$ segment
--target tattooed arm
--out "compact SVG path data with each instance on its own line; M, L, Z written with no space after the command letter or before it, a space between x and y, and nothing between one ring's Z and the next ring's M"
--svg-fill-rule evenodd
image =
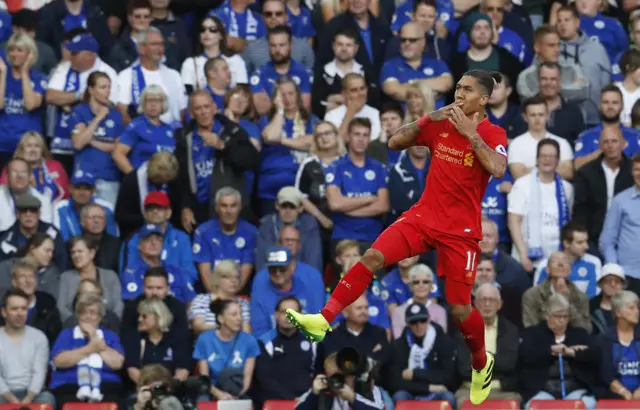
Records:
M502 178L506 172L507 162L507 158L493 149L489 147L477 133L468 136L470 143L477 155L478 159L486 170L494 177L498 179Z
M453 108L459 106L461 103L454 103L439 109L430 113L426 116L414 122L406 124L395 131L389 140L388 145L392 150L401 151L415 145L415 139L420 133L423 127L430 122L442 121L446 119L450 118Z

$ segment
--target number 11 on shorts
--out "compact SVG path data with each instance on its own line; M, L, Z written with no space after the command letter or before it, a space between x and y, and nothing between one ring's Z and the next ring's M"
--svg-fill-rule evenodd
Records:
M465 270L470 271L472 271L474 268L475 264L476 252L474 251L467 251L467 263L465 269Z

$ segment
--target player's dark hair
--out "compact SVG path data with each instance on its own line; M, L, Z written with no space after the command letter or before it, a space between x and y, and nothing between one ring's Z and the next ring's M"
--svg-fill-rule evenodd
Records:
M539 158L540 154L542 148L547 145L555 147L557 156L558 158L560 154L560 147L559 143L555 140L550 138L543 138L545 139L540 140L537 146L536 158Z
M542 68L558 70L559 74L561 69L559 64L556 62L549 61L545 61L540 64L538 68L538 76L539 76L542 69Z
M618 94L621 100L623 100L623 96L622 92L619 87L613 84L609 84L604 86L601 90L601 98L605 93L612 92Z
M404 114L401 104L396 101L388 101L383 104L380 110L380 118L384 114L388 112L392 112L397 114L400 118L403 118Z
M295 296L293 295L289 295L280 299L277 303L275 309L277 311L281 309L282 304L286 302L291 301L296 303L298 307L298 310L301 310L301 303L299 299Z
M559 8L558 9L556 13L557 15L561 12L568 12L572 14L575 19L579 19L580 15L575 6L575 4L570 4L572 5L564 5Z
M287 26L283 25L279 25L268 30L267 35L267 40L269 40L272 36L280 34L284 34L287 35L289 43L291 43L292 39L292 33L291 29Z
M358 36L358 35L355 30L351 27L346 27L337 31L333 37L333 41L335 41L336 40L338 36L343 36L351 39L355 42L357 42Z
M169 276L168 273L164 267L149 267L145 272L144 277L144 281L148 278L156 277L157 278L164 278L167 282L168 284L169 280Z
M433 9L437 9L437 8L435 0L416 0L418 1L414 1L413 12L415 14L417 10L420 5L424 5L427 6L435 8Z
M463 76L469 76L475 78L481 87L481 91L483 94L491 96L495 83L501 83L502 77L501 73L496 71L488 71L480 69L474 69L466 72Z
M211 312L215 315L215 320L217 325L220 326L219 316L224 314L229 307L233 304L237 304L237 300L217 299L210 303L210 308Z
M573 241L575 233L588 233L585 227L581 224L577 222L572 220L567 223L561 230L561 238L563 242L567 242L571 243Z
M626 76L628 74L632 73L640 67L640 51L635 49L631 49L624 52L619 62L619 66L622 74Z
M368 128L370 132L372 128L371 121L367 118L361 118L357 117L359 118L354 118L349 122L347 132L349 133L352 131L354 127L358 127L359 126Z
M631 159L632 163L640 163L640 153L636 153L632 155L630 159Z
M526 100L523 105L522 110L525 114L526 113L529 106L544 105L546 108L546 101L540 96L535 96Z
M10 288L4 295L2 299L2 307L6 308L7 307L7 303L10 297L20 297L24 299L28 302L29 300L29 296L22 290L18 288Z

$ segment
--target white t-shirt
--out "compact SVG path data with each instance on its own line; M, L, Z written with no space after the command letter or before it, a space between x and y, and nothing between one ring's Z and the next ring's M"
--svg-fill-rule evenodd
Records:
M381 131L380 115L378 110L365 104L361 110L353 117L358 118L368 118L371 122L372 127L371 132L370 140L374 140L378 139ZM330 111L326 112L324 120L330 122L339 128L342 123L347 111L347 107L344 104Z
M521 163L528 168L536 167L536 157L539 140L535 139L528 131L512 140L508 147L508 164ZM573 151L569 143L566 139L557 136L547 132L546 137L558 141L560 148L560 161L571 160L573 159Z
M198 84L200 89L204 89L207 83L205 76L204 67L207 61L207 57L201 56L187 58L182 65L181 72L181 76L184 84L192 86L196 89ZM243 59L240 55L236 54L229 57L221 55L228 64L231 74L231 88L237 84L248 84L248 75L245 61ZM196 83L196 69L198 74Z
M110 99L113 103L117 101L118 83L118 76L114 69L97 57L96 60L92 68L79 74L80 89L79 90L81 94L84 93L87 87L87 81L90 74L96 71L100 71L106 73L111 80L111 86ZM63 61L54 69L48 84L48 89L59 91L65 91L67 76L71 67L71 62L67 61Z
M623 86L622 82L615 82L614 84L620 89L623 97L623 105L622 110L620 116L620 121L627 126L631 126L631 112L634 105L637 100L640 99L640 88L636 89L634 92L630 92Z
M179 73L175 70L161 64L159 70L151 71L141 68L146 86L156 84L160 86L168 96L169 110L160 117L161 121L170 124L181 121L180 112L186 108L188 103L185 89ZM132 102L133 98L132 91L132 76L133 74L132 65L118 74L118 80L119 88L117 98L117 104L122 104L128 107Z
M542 246L544 254L544 258L548 258L552 253L558 251L560 246L560 231L558 222L559 218L558 205L556 198L556 190L555 181L549 184L539 183L540 189L540 202L542 205L542 215L540 219L542 224L541 231ZM527 242L528 236L528 218L533 206L533 200L531 192L531 179L536 177L536 173L532 172L520 178L514 182L512 189L508 196L508 213L516 214L523 216L521 228L525 246L528 246ZM563 179L563 184L569 211L573 209L574 195L574 191L572 185ZM512 255L517 261L519 259L518 251L514 245Z

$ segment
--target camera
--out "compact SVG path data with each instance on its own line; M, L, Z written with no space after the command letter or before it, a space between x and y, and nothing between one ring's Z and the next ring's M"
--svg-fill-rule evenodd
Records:
M375 362L363 355L357 350L351 347L347 347L338 351L336 355L336 363L339 373L327 377L328 390L333 391L340 390L344 385L347 376L356 376L356 390L362 389L370 379L370 373L375 366Z
M162 407L163 401L168 398L172 397L176 399L184 410L195 410L197 397L204 394L209 394L210 386L210 379L206 376L190 376L185 381L173 379L171 385L160 385L150 389L151 397L145 406L145 410L156 410Z

